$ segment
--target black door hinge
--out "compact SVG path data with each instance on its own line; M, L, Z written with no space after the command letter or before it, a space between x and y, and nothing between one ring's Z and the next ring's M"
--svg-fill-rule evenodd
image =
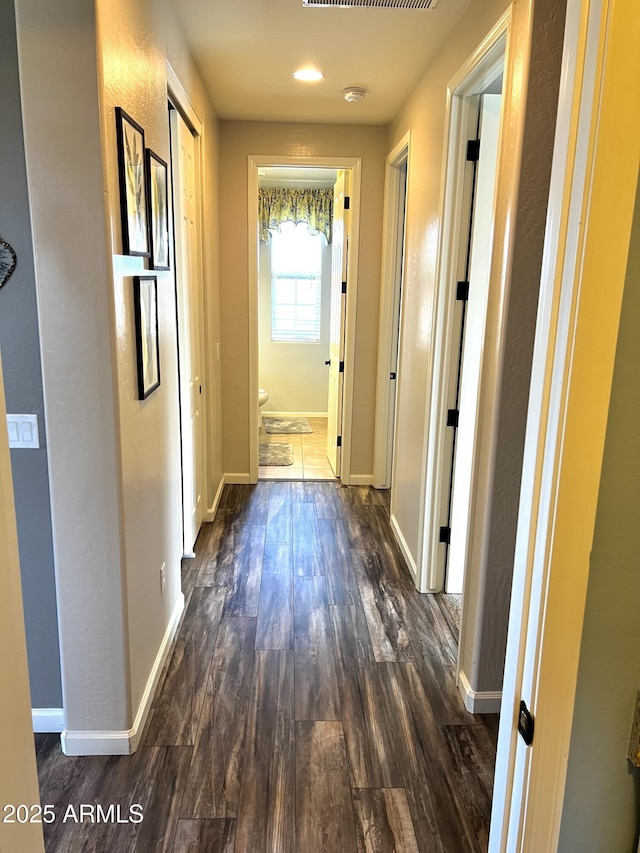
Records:
M467 301L469 297L469 281L458 281L456 289L456 300L461 301Z
M396 372L394 371L390 373L390 380L395 380L397 376Z
M339 447L343 446L342 445L342 436L337 436L336 446Z
M451 528L448 526L441 526L439 532L439 542L443 544L450 544L451 536Z
M459 409L447 409L447 419L446 423L447 427L452 427L457 428L459 423Z
M344 373L344 361L340 361L339 366L339 371L340 373Z
M534 733L534 719L527 707L523 699L520 703L520 707L518 721L518 731L527 746L532 744Z
M480 146L480 139L476 139L474 140L468 140L467 145L466 158L467 162L476 162L479 160Z
M345 196L344 199L344 208L345 210L349 210L350 208L350 198L349 196Z
M345 294L346 294L347 290L347 283L348 282L344 281L342 283L342 293Z

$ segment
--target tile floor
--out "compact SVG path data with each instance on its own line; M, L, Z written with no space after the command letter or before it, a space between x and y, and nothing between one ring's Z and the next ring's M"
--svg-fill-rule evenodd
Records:
M327 431L327 418L308 418L313 433L307 434L267 434L262 426L260 430L260 442L281 442L291 444L293 449L293 466L259 466L259 479L274 480L337 480L329 464L326 453Z

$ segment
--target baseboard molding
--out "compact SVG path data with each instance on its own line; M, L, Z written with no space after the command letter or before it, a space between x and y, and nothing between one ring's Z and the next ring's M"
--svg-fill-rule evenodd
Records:
M394 515L390 515L390 524L398 545L399 546L410 572L417 589L419 585L418 574L418 568L415 562L400 528Z
M237 473L231 472L224 475L224 484L251 484L252 480L250 474L246 473Z
M34 733L44 733L61 732L64 728L64 708L34 708L32 711L32 721Z
M289 412L267 411L262 410L261 414L265 417L284 418L296 418L300 417L311 418L328 418L328 412Z
M358 486L373 486L373 475L357 475L351 474L349 478L349 485Z
M226 480L225 475L222 475L215 495L211 507L208 508L207 513L207 522L213 522L221 499L222 493Z
M482 714L499 713L501 708L502 691L491 691L477 692L472 689L464 672L460 670L458 681L458 687L466 708L471 714Z
M127 755L135 752L139 744L140 738L144 729L154 695L166 658L170 650L184 609L185 601L183 593L180 593L152 668L131 729L119 731L100 730L92 731L75 731L63 730L61 736L61 747L64 754L70 756L107 755Z

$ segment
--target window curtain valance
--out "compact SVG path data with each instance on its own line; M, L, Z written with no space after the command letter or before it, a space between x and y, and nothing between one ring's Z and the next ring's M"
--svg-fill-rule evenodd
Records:
M322 233L330 244L333 203L333 189L295 189L279 187L281 188L259 188L259 239L268 243L270 239L269 229L279 230L282 223L289 221L297 224L303 222L307 223L310 234Z

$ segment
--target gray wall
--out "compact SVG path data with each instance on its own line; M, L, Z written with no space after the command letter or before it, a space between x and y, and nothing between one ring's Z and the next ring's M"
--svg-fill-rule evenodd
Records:
M18 73L14 3L0 3L0 114L3 120L0 141L0 236L12 245L18 257L17 268L9 281L0 291L0 344L8 412L37 414L41 450L11 450L27 640L32 706L38 708L62 708L62 699L45 427L32 240L26 179Z
M559 853L610 853L635 853L640 809L640 773L627 762L626 757L631 731L636 694L640 684L640 334L640 190L637 196L614 373L592 553L560 839Z

